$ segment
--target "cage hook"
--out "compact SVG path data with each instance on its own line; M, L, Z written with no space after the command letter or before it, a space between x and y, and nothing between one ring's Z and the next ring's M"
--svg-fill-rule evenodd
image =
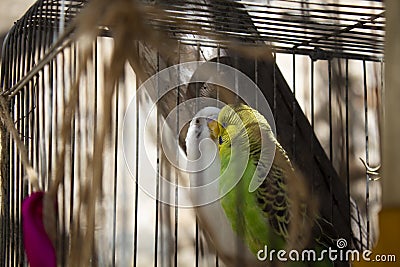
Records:
M368 175L376 176L378 177L370 177L369 180L371 181L375 181L380 180L381 177L380 176L379 170L381 167L381 165L375 166L377 167L372 167L368 165L364 159L360 157L359 159L360 159L364 166Z

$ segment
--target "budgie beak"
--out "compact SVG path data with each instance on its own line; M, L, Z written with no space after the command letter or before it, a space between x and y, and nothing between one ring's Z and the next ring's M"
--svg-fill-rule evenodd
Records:
M208 122L208 126L210 130L210 134L211 138L216 139L218 139L219 133L220 133L219 124L216 120L211 120Z

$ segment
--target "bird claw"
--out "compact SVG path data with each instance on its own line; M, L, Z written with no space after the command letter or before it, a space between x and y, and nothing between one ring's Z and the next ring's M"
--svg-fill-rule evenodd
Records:
M377 176L379 177L370 177L369 180L371 181L375 181L380 180L381 176L380 178L379 174L380 176L379 172L378 172L381 167L381 165L379 165L375 167L370 167L363 158L360 157L359 159L360 159L364 166L368 175Z

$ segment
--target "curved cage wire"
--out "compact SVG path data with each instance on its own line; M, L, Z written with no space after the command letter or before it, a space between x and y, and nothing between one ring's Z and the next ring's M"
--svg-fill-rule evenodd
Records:
M2 108L1 179L2 191L0 260L7 266L27 265L22 238L21 209L22 200L33 191L20 146L25 146L28 161L37 173L40 190L51 192L58 205L55 226L57 259L60 265L141 266L224 266L211 246L207 242L192 210L172 207L148 196L139 187L141 180L156 179L156 194L167 194L173 201L186 196L164 190L161 177L178 184L188 183L168 161L161 145L160 126L174 107L196 96L207 96L227 102L232 100L229 96L207 84L183 85L172 90L157 102L156 112L151 118L153 129L145 143L141 130L147 121L143 110L155 103L153 97L134 98L136 90L145 79L173 64L191 61L214 61L233 66L251 78L260 88L270 105L276 122L278 140L307 179L312 192L319 200L320 212L353 247L361 250L372 247L377 238L376 215L379 210L379 182L373 181L357 158L364 158L367 164L379 162L379 108L383 82L384 4L380 1L361 1L357 2L276 0L266 1L164 1L131 2L83 1L38 1L12 28L5 39L2 52L1 93ZM133 169L128 169L124 159L121 134L128 105L134 105L136 120L131 123L131 148L136 155ZM120 7L132 12L143 12L143 32L130 25L134 20L118 21L116 14L125 15ZM180 132L176 125L168 125L174 138L178 140L177 153L185 153L185 131ZM6 126L5 114L9 114L15 133ZM84 27L85 17L75 20L81 14L87 14L88 24L97 28ZM126 51L118 50L127 39ZM149 142L149 160L144 157ZM337 262L337 266L348 266L347 262ZM123 64L114 59L119 56L124 59ZM121 29L125 30L126 39L121 37ZM193 75L196 70L181 70Z

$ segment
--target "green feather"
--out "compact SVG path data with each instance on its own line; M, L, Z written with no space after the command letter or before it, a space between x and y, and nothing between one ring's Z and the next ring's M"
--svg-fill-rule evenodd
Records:
M245 104L224 107L219 114L220 132L219 136L221 140L219 148L221 163L220 194L222 194L231 186L232 180L236 173L228 168L230 161L235 161L235 155L247 149L250 153L245 170L238 184L221 199L221 203L227 217L237 235L245 241L251 251L255 254L266 245L272 249L278 250L285 249L289 238L289 226L292 215L290 210L293 205L290 200L287 185L287 179L290 175L294 176L294 169L286 153L275 138L268 123L263 116ZM275 156L270 170L267 174L266 168L269 151L265 153L266 157L260 158L262 138L275 145ZM303 222L317 225L319 231L318 217L308 214L306 205L299 204L299 209L303 217ZM249 192L248 188L254 175L259 181L263 180L262 185L253 192ZM316 262L314 266L333 266L328 260L324 262ZM318 243L315 247L316 252L324 248ZM299 267L299 262L294 265ZM319 236L314 238L318 240ZM245 140L249 140L248 144Z

